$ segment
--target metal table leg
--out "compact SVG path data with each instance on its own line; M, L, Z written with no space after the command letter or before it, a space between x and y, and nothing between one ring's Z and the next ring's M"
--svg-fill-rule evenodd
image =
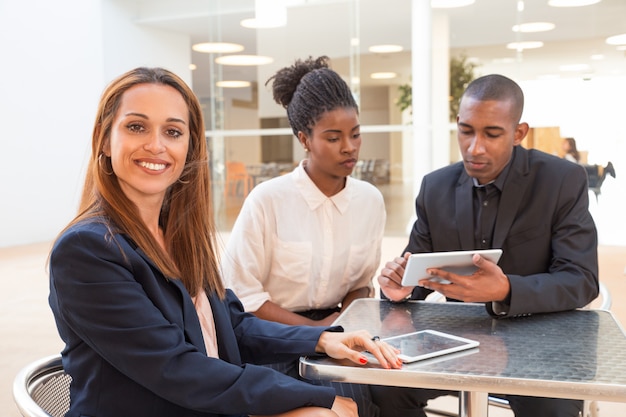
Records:
M488 393L484 392L473 392L461 391L459 394L459 417L488 417Z

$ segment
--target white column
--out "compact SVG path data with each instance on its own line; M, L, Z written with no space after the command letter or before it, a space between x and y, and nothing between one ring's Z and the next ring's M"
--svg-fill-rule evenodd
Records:
M431 71L432 53L431 49L432 29L431 8L428 1L420 0L412 0L412 78L411 76L413 90L412 99L412 115L413 133L410 145L411 152L405 152L412 156L407 172L411 173L411 178L415 195L417 194L422 177L432 169L431 122L431 84L432 76Z

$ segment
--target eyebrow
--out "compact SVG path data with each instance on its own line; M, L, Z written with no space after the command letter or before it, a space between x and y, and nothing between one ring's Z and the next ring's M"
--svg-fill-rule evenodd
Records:
M506 129L500 126L487 126L483 129L488 130L500 130L504 131ZM475 127L471 125L466 123L461 122L457 123L462 127L467 128L473 128Z
M129 113L125 113L125 116L136 116L147 120L150 118L146 115L141 113L131 112L127 112ZM166 119L167 122L178 122L183 124L186 125L187 123L182 119L171 117Z
M339 129L328 129L321 132L322 133L341 133L341 130ZM352 132L360 128L360 124L359 124L355 126L350 130Z

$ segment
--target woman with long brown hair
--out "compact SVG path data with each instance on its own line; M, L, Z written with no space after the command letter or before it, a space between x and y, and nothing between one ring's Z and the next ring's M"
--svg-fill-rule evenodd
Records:
M256 364L322 353L364 364L368 360L360 351L371 351L384 367L399 367L395 350L381 342L374 342L366 332L341 333L339 328L287 326L262 320L244 312L240 302L231 291L225 289L219 274L211 206L207 151L199 102L190 89L178 76L161 68L138 68L121 75L105 89L99 105L93 133L92 150L78 215L57 238L50 256L50 303L61 338L66 343L62 353L64 370L72 376L71 406L66 416L214 416L221 415L356 416L356 407L352 400L337 396L332 388L310 385Z

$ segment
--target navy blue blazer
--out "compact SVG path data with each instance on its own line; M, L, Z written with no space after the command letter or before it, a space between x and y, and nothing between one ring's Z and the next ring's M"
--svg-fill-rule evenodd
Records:
M503 186L495 224L492 246L504 250L498 265L508 277L511 285L510 316L568 310L585 306L598 295L597 231L588 209L588 193L586 172L583 167L539 151L515 146L508 173ZM475 249L472 180L467 174L461 161L424 176L416 202L417 219L411 232L409 243L405 250L413 253ZM422 300L430 291L417 286L411 297ZM492 314L491 303L486 303L487 309Z
M289 326L262 320L245 312L236 296L229 290L223 300L212 294L208 294L214 317L220 359L207 357L198 317L190 296L179 280L167 279L133 242L119 234L112 234L100 220L82 222L68 230L55 242L50 259L50 303L60 335L66 345L62 353L64 369L72 376L70 409L66 416L153 417L273 414L304 406L314 405L330 408L336 395L334 389L302 382L265 367L254 365L295 359L301 355L312 355L323 327Z

